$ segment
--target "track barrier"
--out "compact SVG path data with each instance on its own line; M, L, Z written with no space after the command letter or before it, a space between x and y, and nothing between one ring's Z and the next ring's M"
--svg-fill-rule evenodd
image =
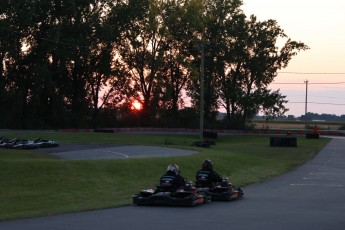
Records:
M242 130L237 130L215 129L205 129L204 132L215 133L218 135L220 134L225 135L258 135L298 135L298 136L310 134L312 130L284 130L264 129ZM185 128L166 128L144 127L125 127L123 128L105 128L100 130L105 130L110 133L151 133L149 132L156 133L178 133L195 134L199 134L199 129ZM319 130L319 136L345 136L345 131L331 130ZM63 132L96 132L100 129L59 129L56 131Z

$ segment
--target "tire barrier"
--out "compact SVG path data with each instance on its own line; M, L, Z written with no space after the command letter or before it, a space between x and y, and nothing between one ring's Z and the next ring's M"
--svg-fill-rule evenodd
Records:
M270 146L273 147L297 147L297 139L296 137L280 136L271 136L270 139Z
M112 129L94 129L94 132L111 133L114 133L116 131Z
M218 133L216 132L205 131L204 130L203 135L204 138L217 139L218 135Z
M307 133L306 136L307 139L319 139L319 135L320 137L319 133Z

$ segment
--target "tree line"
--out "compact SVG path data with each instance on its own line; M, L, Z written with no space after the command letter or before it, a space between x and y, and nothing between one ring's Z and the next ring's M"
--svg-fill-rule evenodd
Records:
M216 115L221 107L227 111L222 126L232 128L244 127L259 111L268 116L281 116L288 110L284 105L287 101L279 90L273 91L267 88L277 75L277 71L287 66L292 57L302 50L309 49L304 43L291 40L274 20L259 21L254 15L247 17L241 9L243 0L53 0L17 1L5 0L0 5L0 128L73 128L127 126L152 126L197 127L199 122L201 60L204 59L204 116L207 128L216 125ZM133 109L134 100L142 105L140 110Z
M328 121L341 122L345 122L345 115L342 115L338 116L334 114L327 114L323 113L321 114L308 112L308 113L297 118L298 119L308 121L316 121L314 120L323 121Z

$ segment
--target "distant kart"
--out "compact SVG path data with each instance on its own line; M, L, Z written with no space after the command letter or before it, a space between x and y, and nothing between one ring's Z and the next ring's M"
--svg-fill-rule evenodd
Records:
M56 147L60 144L52 140L47 140L39 138L33 141L19 138L8 139L4 137L0 137L0 148L4 148L23 149L32 149L43 148Z
M45 148L58 147L59 145L60 144L52 140L49 140L38 138L35 140L34 139L34 143L39 147L37 148Z
M10 139L2 138L0 142L0 148L13 148L19 141L20 143L20 139L16 138Z
M203 194L211 199L211 201L229 201L233 200L238 199L244 196L244 192L241 188L237 188L232 185L227 178L224 178L222 182L210 188L196 183L196 186L198 193Z
M188 206L190 207L198 205L209 202L208 198L204 195L198 193L197 189L191 185L191 183L186 186L173 192L168 191L167 187L160 186L158 185L156 190L150 189L140 191L138 194L133 195L133 204L137 205L164 206Z
M19 141L15 143L12 147L14 149L36 149L39 147L33 142L35 141L27 140L19 140Z

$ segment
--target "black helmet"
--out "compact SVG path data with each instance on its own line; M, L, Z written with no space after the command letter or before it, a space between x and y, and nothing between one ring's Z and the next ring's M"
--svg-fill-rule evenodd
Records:
M213 165L212 161L207 159L207 160L204 161L202 165L202 169L204 170L207 170L212 171L213 169Z
M169 164L167 168L167 171L171 171L175 173L177 176L180 172L178 165L177 165L173 163L174 164Z

